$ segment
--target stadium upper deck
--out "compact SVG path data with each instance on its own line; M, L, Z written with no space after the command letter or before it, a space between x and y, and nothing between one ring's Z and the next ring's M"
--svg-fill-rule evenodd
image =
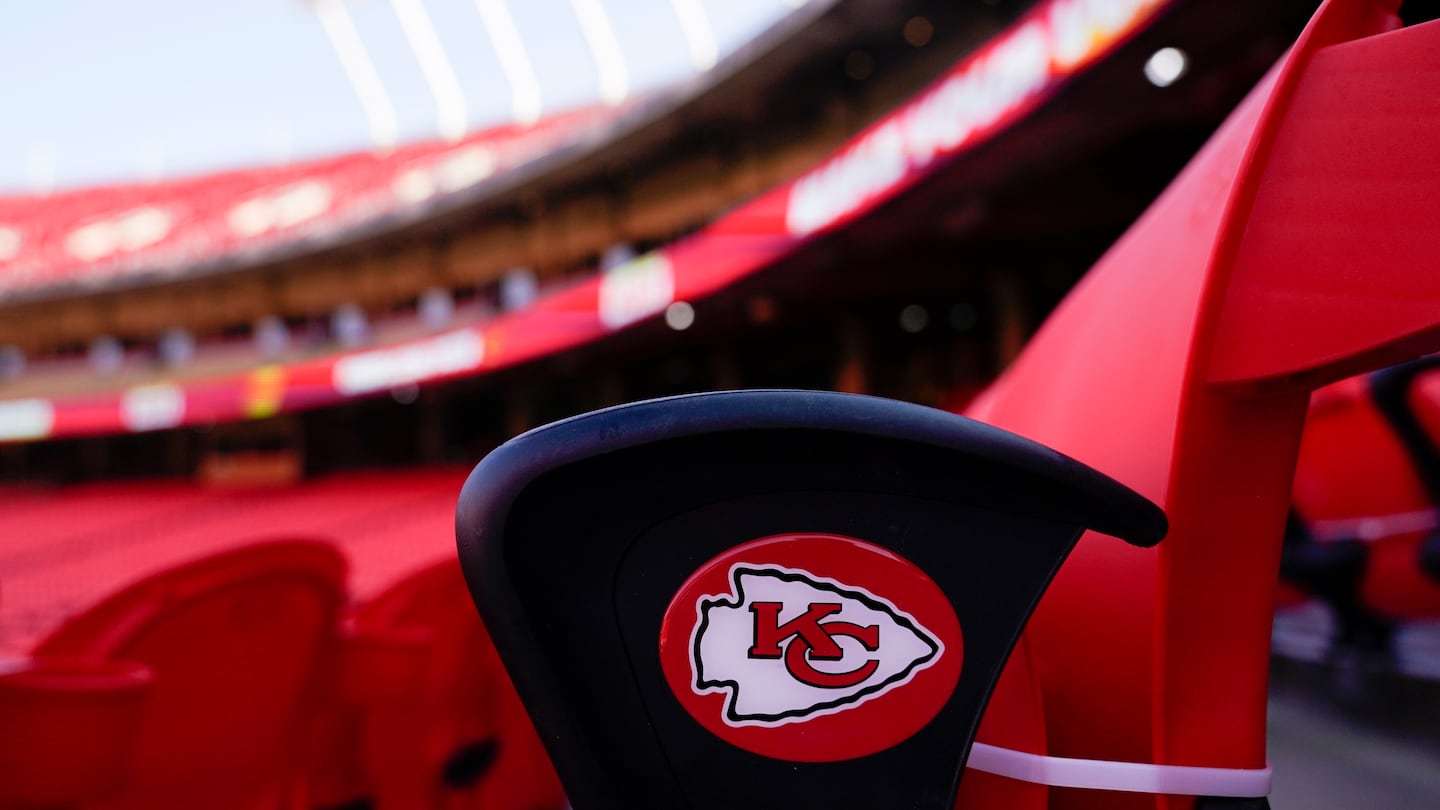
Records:
M240 170L162 183L82 189L41 197L0 197L0 292L6 300L62 296L163 281L178 276L197 275L214 266L257 264L263 252L347 237L347 231L420 208L431 200L465 190L578 139L579 134L602 126L624 113L621 109L591 108L553 116L529 127L508 126L473 134L452 145L439 141L414 144L386 154L357 153L282 167Z
M0 441L155 430L265 416L447 379L474 376L582 345L711 294L829 237L893 227L894 216L863 218L967 154L985 154L991 175L969 178L992 187L1048 165L1034 134L1072 139L1070 154L1083 162L1085 145L1114 141L1118 133L1183 117L1182 107L1210 117L1277 52L1296 9L1206 11L1200 4L1050 0L995 34L996 14L935 10L936 49L909 46L893 34L916 9L883 3L834 5L773 33L705 84L625 113L584 110L534 133L494 132L428 159L480 178L480 150L516 152L515 167L476 181L473 187L347 226L302 222L307 182L288 179L292 225L280 227L282 204L217 206L227 227L252 227L268 247L217 252L212 260L177 265L186 281L29 302L18 292L5 320L13 343L50 336L52 346L101 335L158 334L180 317L195 335L231 334L227 326L278 314L296 321L352 302L375 314L412 307L426 289L498 293L509 267L535 266L541 295L517 307L479 307L443 326L412 329L406 339L372 335L364 348L306 347L277 358L250 350L229 353L225 363L178 368L151 361L134 374L96 375L83 367L66 381L30 373L0 391ZM1142 30L1183 40L1209 63L1183 93L1187 103L1135 108L1134 96L1072 81ZM829 146L955 54L962 54L922 95L873 124L821 161ZM661 248L598 274L591 257L609 243L663 244ZM406 170L370 183L392 197L409 183L415 199L432 187ZM949 214L928 218L946 228L970 209L946 198ZM558 150L525 163L524 148L546 140ZM682 239L682 235L745 197L750 200ZM123 239L113 229L95 240L115 249ZM1143 62L1148 45L1124 58ZM832 112L817 116L815 97ZM230 261L238 270L213 276Z

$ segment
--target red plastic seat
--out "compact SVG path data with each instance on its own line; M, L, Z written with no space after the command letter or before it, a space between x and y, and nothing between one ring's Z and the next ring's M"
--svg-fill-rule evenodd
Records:
M130 774L135 741L152 678L151 670L140 663L77 659L36 659L0 664L0 808L81 807L121 793Z
M1415 159L1440 133L1440 116L1406 115L1402 125L1384 110L1421 110L1426 87L1409 80L1418 64L1433 62L1440 29L1433 25L1402 26L1393 2L1327 0L1290 52L1227 120L1179 177L1059 306L1003 376L967 412L1046 445L1118 479L1163 506L1171 532L1155 552L1113 546L1084 537L1039 603L1023 637L1039 680L1046 736L1046 756L1139 765L1159 781L1171 765L1224 770L1223 790L1263 807L1266 758L1266 689L1277 564L1306 405L1314 387L1435 348L1434 230L1418 224L1440 191L1434 163ZM1052 778L1052 808L1196 808L1220 789L1182 784L1184 795L1163 795L1110 781L1098 772L1081 783Z
M1362 609L1386 621L1440 618L1440 584L1421 569L1421 547L1435 530L1436 505L1402 438L1382 413L1372 393L1372 376L1351 378L1319 390L1313 395L1298 460L1293 499L1297 511L1318 543L1348 542L1363 549L1363 560L1356 561L1348 596ZM1432 392L1424 386L1437 376L1432 372L1419 376L1410 391L1411 406L1422 426L1435 410ZM1434 447L1434 435L1425 437Z
M310 541L283 541L253 545L164 571L124 589L61 626L35 648L37 656L76 656L141 662L154 670L156 679L140 722L132 777L125 791L105 808L251 808L280 806L294 784L309 719L332 658L336 621L344 599L345 561L331 545Z
M329 718L317 794L318 804L344 805L365 799L378 808L482 808L498 810L558 810L567 802L544 749L476 613L456 561L448 559L405 578L355 610L346 644L344 690L348 703Z

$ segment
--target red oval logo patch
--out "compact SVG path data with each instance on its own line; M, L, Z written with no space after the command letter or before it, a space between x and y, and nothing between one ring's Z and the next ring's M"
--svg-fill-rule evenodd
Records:
M961 672L963 644L959 623L946 596L917 566L888 550L854 538L828 534L786 534L751 541L724 552L698 569L679 589L667 609L661 629L660 658L668 684L688 713L711 733L747 751L778 759L806 762L840 761L874 754L904 741L931 721L949 699Z

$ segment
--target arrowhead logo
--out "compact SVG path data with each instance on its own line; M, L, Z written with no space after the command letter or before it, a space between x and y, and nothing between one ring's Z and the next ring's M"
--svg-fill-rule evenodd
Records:
M946 652L942 641L912 616L864 588L821 577L803 569L740 563L730 569L731 593L701 597L696 603L697 619L691 645L692 686L697 694L726 693L723 721L730 726L776 726L847 711L909 682L917 673L936 663Z
M813 532L769 535L732 546L701 565L678 588L662 617L657 652L665 681L680 706L703 728L729 744L766 757L793 762L833 762L863 757L902 743L932 721L953 696L963 668L964 639L954 608L940 587L917 565L882 546L849 536Z

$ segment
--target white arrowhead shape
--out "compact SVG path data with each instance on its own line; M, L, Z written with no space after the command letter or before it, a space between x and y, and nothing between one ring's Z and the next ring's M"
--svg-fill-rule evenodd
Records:
M912 616L870 591L795 568L739 563L731 567L732 593L699 597L696 604L697 622L689 647L695 693L725 692L727 697L723 719L730 726L777 726L846 711L909 683L915 674L936 663L945 652L944 643ZM874 670L860 682L837 688L812 686L793 675L783 658L758 658L748 654L756 641L757 614L751 610L756 603L782 603L777 622L782 625L805 614L814 604L839 604L842 608L820 620L820 626L839 621L862 628L878 627L878 645L872 651L856 638L838 633L830 636L844 652L840 660L805 659L809 666L823 673L850 673L875 663ZM804 643L794 633L780 644Z

